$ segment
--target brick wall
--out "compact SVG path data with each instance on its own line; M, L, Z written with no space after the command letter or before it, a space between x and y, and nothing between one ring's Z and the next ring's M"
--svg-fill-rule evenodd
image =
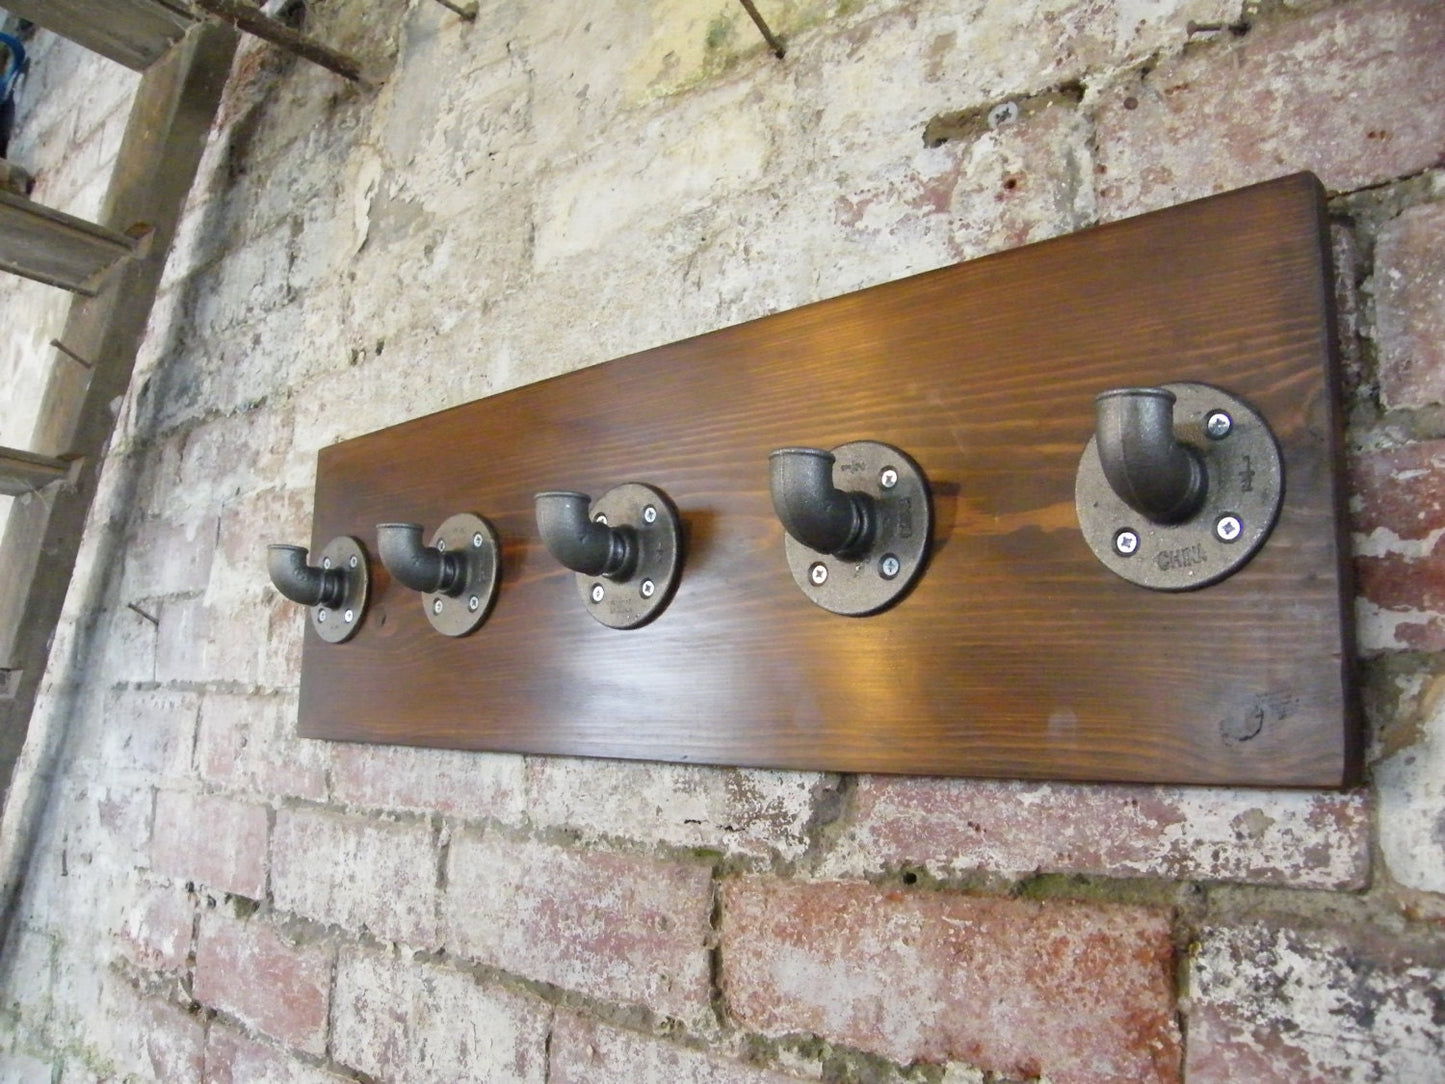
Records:
M1433 1081L1445 1063L1445 86L1445 7L1436 0L1161 0L1153 4L1044 0L758 0L791 47L777 62L731 0L572 4L486 0L471 27L428 0L312 0L313 29L344 48L396 57L384 89L362 94L252 42L239 56L109 460L2 837L10 917L0 964L0 1079L13 1080L784 1082ZM307 538L315 455L326 444L542 377L897 277L1303 168L1330 189L1347 373L1358 626L1369 719L1369 785L1349 794L854 777L345 746L295 738L302 616L264 581L262 543ZM89 88L79 73L52 89L79 122Z

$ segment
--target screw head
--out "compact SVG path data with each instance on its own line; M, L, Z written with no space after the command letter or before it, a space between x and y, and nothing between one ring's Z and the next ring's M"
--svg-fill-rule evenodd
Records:
M656 522L658 513L655 506L649 505L643 509L643 519L645 523L652 524Z
M641 596L645 599L651 599L655 593L656 586L653 580L646 579L641 582L640 589Z
M354 619L354 609L348 609L344 611L344 621L347 623L352 623Z
M598 583L594 583L590 592L590 598L593 603L600 603L605 596L605 590L602 584Z
M608 521L607 516L603 513L597 513L594 517L594 522L605 526L608 525Z
M1221 410L1214 410L1209 413L1205 421L1205 433L1211 440L1219 440L1228 436L1232 430L1233 422L1229 414Z
M434 614L441 614L445 605L441 598L438 598L433 601L432 610Z
M994 106L987 115L987 123L991 129L995 129L1018 119L1020 112L1018 104L1013 101L1007 101Z
M323 558L322 565L323 569L331 569L333 564L332 558L328 556Z
M811 583L816 586L820 586L827 582L829 574L827 566L821 562L817 562L810 566L809 573L809 578Z
M447 544L445 539L438 539L435 544L436 549L441 552L445 552L447 548Z
M348 563L350 568L354 569L359 566L359 557L353 554L349 559Z
M1217 518L1214 529L1216 537L1221 541L1228 543L1233 542L1241 536L1243 526L1241 520L1236 514L1228 513Z
M320 623L324 623L328 620L329 612L325 607L321 608L318 608L316 612L317 620Z
M472 545L477 548L483 547L484 539L483 533L479 531L472 536Z
M1114 550L1121 556L1131 556L1137 551L1140 543L1139 537L1136 532L1130 529L1124 528L1116 532L1114 539Z
M475 613L480 607L480 600L478 595L471 595L468 600L468 610Z
M884 555L879 562L878 568L880 576L886 580L891 580L899 574L901 567L901 562L896 555L890 553Z
M879 480L880 486L884 489L890 489L895 487L899 478L897 470L892 467L885 467L880 473Z

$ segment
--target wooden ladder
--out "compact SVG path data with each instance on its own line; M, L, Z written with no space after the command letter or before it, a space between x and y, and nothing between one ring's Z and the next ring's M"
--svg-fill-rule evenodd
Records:
M237 0L124 0L5 0L5 9L142 74L98 222L88 222L47 207L0 186L0 268L75 293L61 339L52 343L70 362L52 367L29 450L0 448L0 493L16 497L0 543L0 794L6 793L27 732L116 417L111 405L127 392L179 219L191 190L237 46L238 27L357 82L369 82L360 64Z

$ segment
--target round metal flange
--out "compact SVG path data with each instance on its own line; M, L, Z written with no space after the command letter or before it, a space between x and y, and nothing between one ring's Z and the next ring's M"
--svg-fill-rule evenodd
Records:
M926 561L931 533L931 505L926 479L920 467L907 454L890 445L872 441L856 441L833 448L833 483L838 489L866 494L874 499L877 521L873 546L867 554L853 560L816 552L785 533L785 552L795 582L808 598L824 609L844 616L862 616L880 611L900 600L919 576Z
M326 570L338 570L343 574L344 596L335 607L317 606L308 608L312 627L322 639L332 643L340 643L352 637L359 627L367 604L369 592L369 571L365 554L358 540L348 536L339 536L329 542L320 554L320 567Z
M429 544L447 553L464 555L466 574L464 580L453 593L425 592L421 595L427 620L438 631L449 636L458 637L470 633L484 621L494 600L500 571L500 548L497 533L485 519L470 513L461 513L447 518L437 529Z
M588 613L602 624L615 629L637 628L656 618L667 605L677 587L681 569L681 532L678 511L669 498L658 489L640 483L625 483L606 492L591 504L589 514L593 520L615 529L631 529L637 554L633 571L625 581L577 573L576 584Z
M1194 516L1179 525L1160 525L1147 520L1118 497L1105 477L1094 437L1089 440L1076 475L1076 510L1085 541L1104 565L1125 580L1157 590L1184 591L1219 582L1243 566L1265 542L1277 519L1284 495L1283 465L1278 445L1263 418L1239 398L1202 383L1174 383L1161 386L1176 396L1173 414L1175 438L1197 451L1208 475L1204 504Z

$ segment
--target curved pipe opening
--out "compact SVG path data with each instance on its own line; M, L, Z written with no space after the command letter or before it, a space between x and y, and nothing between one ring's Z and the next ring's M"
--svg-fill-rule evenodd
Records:
M1164 388L1115 389L1096 396L1097 447L1104 474L1119 498L1150 521L1163 525L1182 523L1200 509L1206 495L1207 475L1197 452L1175 438L1173 422L1174 394Z
M305 606L338 606L345 595L345 575L340 569L321 569L307 563L308 550L304 547L285 544L270 544L268 548L268 571L273 586L287 599Z
M377 525L378 555L383 565L397 581L412 590L423 593L457 593L465 579L465 559L462 555L443 552L435 547L422 544L422 525L414 523L386 523Z
M538 531L548 551L562 565L580 574L626 580L635 565L635 547L631 539L631 531L625 527L614 528L590 519L589 514L591 500L589 495L573 491L550 491L535 494L535 508Z
M835 458L832 453L814 448L781 448L770 453L770 488L775 511L788 534L803 545L818 552L846 558L868 552L876 527L873 500L867 494L840 490L833 484L832 475Z

